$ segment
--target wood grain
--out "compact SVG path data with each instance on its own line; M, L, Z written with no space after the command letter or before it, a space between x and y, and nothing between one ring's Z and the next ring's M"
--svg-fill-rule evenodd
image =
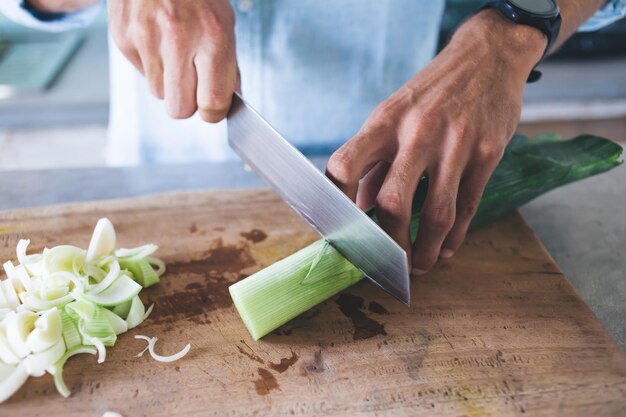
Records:
M99 366L89 354L69 360L64 375L73 394L67 401L56 393L51 376L30 379L16 395L0 407L1 416L98 416L110 409L127 417L184 415L201 416L279 415L384 416L621 416L626 415L626 358L559 270L517 212L471 234L454 260L441 261L433 272L413 282L411 308L402 305L364 281L302 315L259 342L252 341L232 305L226 287L317 239L317 235L269 190L234 191L189 193L41 208L0 213L0 260L13 259L17 239L28 237L34 250L65 243L85 247L97 218L107 215L116 226L121 247L153 242L161 245L158 254L168 263L168 271L160 284L142 292L143 301L157 303L150 320L119 338L116 346L108 350L107 361ZM190 355L178 362L165 364L133 356L145 346L134 334L158 336L157 352L166 355L192 343Z

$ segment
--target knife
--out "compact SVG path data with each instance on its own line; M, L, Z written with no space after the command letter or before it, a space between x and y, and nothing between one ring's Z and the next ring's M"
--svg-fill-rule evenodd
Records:
M302 217L325 239L378 286L402 302L408 305L410 301L410 288L407 257L405 251L326 177L301 153L285 139L235 92L227 118L228 140L234 151L262 178Z

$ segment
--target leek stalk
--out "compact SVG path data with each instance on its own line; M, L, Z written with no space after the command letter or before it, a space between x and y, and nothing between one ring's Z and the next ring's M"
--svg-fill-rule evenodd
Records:
M565 142L555 135L543 135L530 140L517 134L508 146L500 163L494 172L485 190L477 213L470 227L474 229L528 202L547 191L571 182L606 171L622 163L621 156L622 148L609 140L589 135L580 136ZM362 279L364 275L323 239L310 245L229 287L230 294L241 317L253 338L257 340L290 320ZM419 213L427 191L427 180L423 180L419 185L414 201L410 235L415 238L419 225ZM375 219L374 213L369 211L370 216Z

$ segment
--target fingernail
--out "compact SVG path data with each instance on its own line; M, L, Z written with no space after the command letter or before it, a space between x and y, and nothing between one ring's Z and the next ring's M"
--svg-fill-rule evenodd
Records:
M440 257L445 259L450 258L454 255L454 251L450 249L442 249L440 252Z
M411 272L412 275L416 276L420 276L426 274L427 271L415 268L413 268Z

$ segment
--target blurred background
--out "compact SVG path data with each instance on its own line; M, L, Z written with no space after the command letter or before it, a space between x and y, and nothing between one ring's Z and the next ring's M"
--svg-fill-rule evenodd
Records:
M106 16L104 12L87 30L53 34L40 32L15 25L0 15L0 170L94 167L105 165L104 154L109 108L109 90ZM626 140L626 20L622 20L600 31L575 35L559 52L542 65L543 77L541 82L527 87L519 132L529 134L551 131L570 138L582 132L596 134L620 141ZM481 1L449 0L441 31L440 43L442 47L455 27L476 9Z

